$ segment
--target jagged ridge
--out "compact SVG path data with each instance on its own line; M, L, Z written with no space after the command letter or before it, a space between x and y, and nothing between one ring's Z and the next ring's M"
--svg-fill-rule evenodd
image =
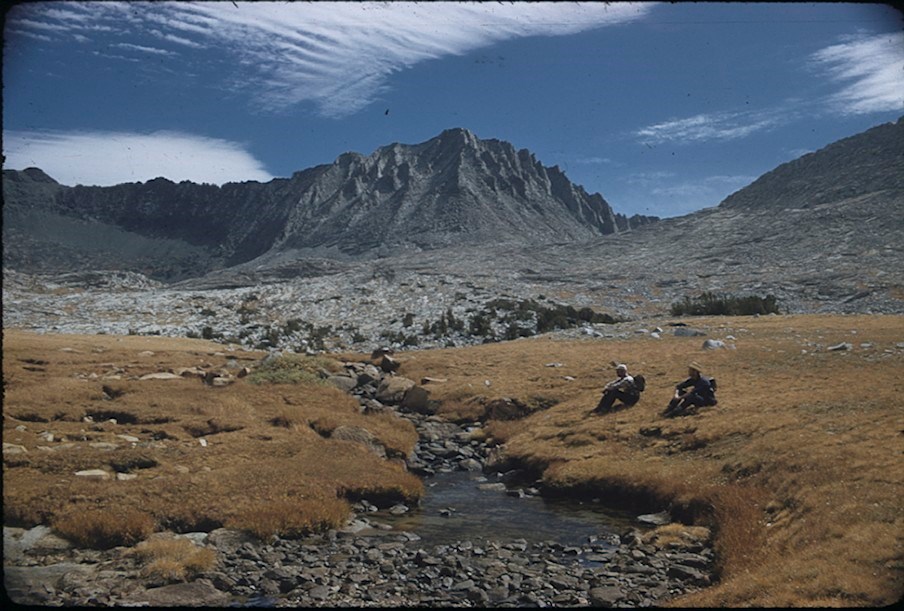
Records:
M591 194L571 183L558 167L546 168L528 151L499 140L480 140L466 129L450 129L420 145L389 144L366 157L356 153L344 153L333 164L317 166L271 182L227 183L221 187L184 181L177 184L164 178L109 187L61 186L35 167L21 172L4 171L4 253L8 266L25 271L67 271L75 266L97 266L98 259L162 279L179 279L246 262L262 255L305 249L322 254L350 257L456 245L555 243L589 238L622 231L654 221L654 217L616 215L600 194ZM39 255L52 244L68 253L62 260ZM92 244L80 240L89 225ZM28 255L19 246L28 243Z

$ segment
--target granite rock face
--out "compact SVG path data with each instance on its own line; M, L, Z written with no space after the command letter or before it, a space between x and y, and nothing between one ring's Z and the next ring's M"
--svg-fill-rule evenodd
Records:
M617 215L602 197L573 184L558 167L545 167L527 150L516 151L509 142L479 139L466 129L451 129L424 143L413 145L391 144L367 156L346 152L333 163L297 172L290 178L261 183L254 181L217 186L186 181L177 184L164 178L107 187L60 185L37 168L4 172L4 258L7 266L25 272L68 272L87 269L117 269L141 273L159 280L185 279L288 250L340 259L451 246L509 243L532 244L588 239L653 222L653 217Z

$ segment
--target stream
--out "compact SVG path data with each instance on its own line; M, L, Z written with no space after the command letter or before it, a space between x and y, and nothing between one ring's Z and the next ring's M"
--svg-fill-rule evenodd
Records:
M527 494L521 489L507 490L499 479L465 471L441 472L425 480L425 493L419 508L398 516L378 511L378 519L396 529L412 532L419 536L421 546L433 546L467 540L475 541L496 540L500 541L522 539L530 543L553 541L566 546L580 545L594 539L611 538L632 528L641 527L634 514L608 509L596 502L556 499L547 500L535 494Z

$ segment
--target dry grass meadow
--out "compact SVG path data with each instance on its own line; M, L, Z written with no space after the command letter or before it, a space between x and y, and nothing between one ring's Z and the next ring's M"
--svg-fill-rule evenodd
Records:
M263 536L276 533L291 535L341 524L349 513L349 501L359 496L415 501L423 491L421 482L396 461L379 459L362 444L328 437L340 425L365 427L394 456L405 456L412 448L417 436L409 422L385 415L360 415L356 401L337 389L312 382L293 384L250 383L247 376L226 387L209 386L196 377L181 379L136 379L146 374L192 367L211 371L253 365L264 353L226 352L223 346L199 340L140 337L41 335L5 330L3 347L4 419L3 442L25 448L25 453L4 452L4 524L13 525L51 524L62 534L85 545L133 544L159 528L187 531L234 525ZM107 479L76 477L75 472L94 469L106 471Z
M904 382L904 316L767 316L692 319L711 338L735 337L736 350L702 351L702 337L674 337L663 321L645 321L666 328L661 341L639 334L627 340L532 338L473 347L400 353L401 375L417 381L426 376L446 380L429 384L432 398L442 400L441 414L460 419L480 417L493 399L512 397L535 411L525 418L487 422L483 434L504 445L508 456L534 468L551 491L592 496L654 512L669 507L680 521L713 529L720 580L713 587L672 602L680 606L884 606L901 599L902 585ZM329 439L328 432L340 424L365 427L394 454L405 454L414 444L415 432L404 420L359 415L354 401L337 390L314 384L251 384L245 377L222 389L204 385L198 380L133 380L128 377L178 367L223 367L230 358L249 366L263 356L201 341L140 337L35 335L6 329L3 348L4 442L24 446L28 452L4 455L4 524L50 523L71 536L98 528L98 516L119 520L133 544L159 529L191 530L230 524L260 533L293 533L338 523L348 512L348 499L365 492L412 500L421 493L421 483L392 461L380 460L356 443ZM719 381L719 405L692 416L665 420L659 415L693 359ZM632 373L644 373L648 387L636 407L602 416L589 416L603 384L614 376L610 361L626 361ZM128 480L85 481L73 472L94 467L138 476ZM83 377L90 373L100 376L122 369L122 380ZM826 351L827 345L851 342L851 351ZM116 397L104 398L103 385ZM131 444L118 435L137 437Z

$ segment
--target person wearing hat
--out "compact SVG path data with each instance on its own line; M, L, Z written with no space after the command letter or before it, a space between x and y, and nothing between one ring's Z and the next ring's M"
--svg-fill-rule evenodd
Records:
M711 379L702 375L702 368L698 363L692 362L688 367L688 378L683 382L677 385L674 396L662 415L669 417L680 415L693 407L713 406L717 404L714 385Z
M603 394L598 405L591 413L604 413L611 410L616 400L620 401L626 407L632 406L638 402L640 394L635 385L634 378L627 373L627 366L624 364L616 364L616 370L617 378L606 385L603 390Z

